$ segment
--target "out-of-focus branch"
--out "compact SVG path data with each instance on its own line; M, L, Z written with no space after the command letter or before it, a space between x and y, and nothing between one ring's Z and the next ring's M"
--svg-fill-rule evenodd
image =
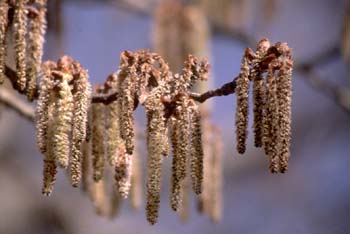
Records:
M1 103L8 107L12 109L20 115L27 119L31 121L34 121L35 114L34 108L30 105L20 99L15 95L9 91L4 88L0 88L0 103Z

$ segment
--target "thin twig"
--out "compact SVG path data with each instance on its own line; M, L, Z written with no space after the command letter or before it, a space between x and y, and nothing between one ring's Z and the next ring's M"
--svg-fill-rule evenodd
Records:
M22 100L8 90L4 88L0 88L0 103L1 103L17 112L19 115L31 121L34 121L35 115L35 111L33 107Z

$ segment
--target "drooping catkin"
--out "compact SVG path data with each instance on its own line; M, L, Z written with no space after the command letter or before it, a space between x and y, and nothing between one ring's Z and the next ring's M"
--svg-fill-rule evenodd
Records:
M190 188L190 179L188 174L185 179L182 181L181 186L181 193L180 191L181 197L181 202L178 210L180 218L183 223L187 222L187 221L189 217L189 212Z
M39 96L37 104L36 113L36 137L37 145L41 153L45 153L46 151L48 135L48 115L50 102L50 98L52 95L53 82L52 80L51 71L56 68L56 64L52 61L48 61L43 64L42 71L42 76L40 84L40 89Z
M191 129L192 127L191 134L191 142L190 146L191 158L191 162L190 164L191 168L191 172L192 186L193 190L197 195L201 193L202 192L203 172L203 157L204 159L202 140L201 119L201 115L197 106L191 112L191 125L192 123Z
M181 200L181 182L185 179L186 175L186 168L187 162L190 152L190 120L188 100L184 97L179 100L178 116L178 120L174 122L174 137L176 137L176 146L178 149L174 150L172 165L171 190L171 198L170 196L171 207L174 211L178 210Z
M120 136L120 128L118 119L119 107L118 103L119 102L115 101L106 106L106 155L109 165L114 166L116 161L116 157L118 154L118 147L122 142L122 140ZM117 74L111 74L107 79L106 86L107 90L117 90L117 78L118 78Z
M27 76L27 85L26 92L27 98L31 101L33 100L35 91L36 89L37 81L40 70L41 63L43 54L44 38L46 30L46 4L47 4L46 0L37 0L36 2L38 6L38 15L32 19L29 20L28 31L28 43L27 54L28 62L27 67L28 65Z
M118 214L119 213L122 202L121 198L120 193L113 188L111 192L111 200L109 208L109 216L111 219L115 218Z
M24 91L26 88L26 44L27 22L27 12L26 7L28 0L17 0L15 5L13 22L14 28L15 50L16 54L15 58L16 64L16 70L18 79L17 82L18 86L21 91Z
M5 1L1 1L0 4L0 83L1 85L4 81L5 71L6 49L6 34L8 23L8 13L9 7L7 2Z
M81 179L81 161L82 159L81 146L86 137L87 122L89 105L90 105L91 90L90 85L88 81L88 76L87 71L81 68L79 64L75 64L79 69L79 76L76 77L74 81L75 91L73 95L74 101L74 106L73 119L74 119L72 132L71 147L71 155L69 165L70 180L73 187L77 187Z
M288 167L288 163L290 155L291 128L291 105L292 85L291 81L293 62L290 60L282 61L282 65L278 74L277 83L277 94L279 110L278 109L279 115L279 133L280 149L279 160L280 172L283 173L287 171Z
M249 102L248 98L249 92L249 68L248 59L245 55L242 59L241 69L237 81L236 93L237 97L236 98L237 102L236 107L236 117L235 117L237 145L236 146L238 153L243 154L246 148L246 141L248 133L247 131L248 123L248 112Z
M142 174L141 161L138 150L137 149L138 147L136 145L134 152L132 156L133 163L132 164L131 186L130 191L130 199L131 207L136 210L140 208L142 201Z
M131 184L132 168L132 155L129 155L126 151L124 144L121 144L119 147L117 156L115 164L115 181L119 192L122 198L127 198L128 196Z
M258 47L256 52L256 56L253 60L252 65L251 75L251 79L253 82L253 88L254 120L253 128L254 130L254 144L257 148L262 146L263 131L263 127L264 93L264 82L259 64L262 59L266 54L267 50L270 46L270 42L266 39L262 39L258 44Z
M147 117L152 119L148 120L147 137L147 149L148 153L147 164L147 196L146 213L146 217L149 223L153 225L157 222L158 218L159 207L160 199L161 177L161 170L163 155L163 148L161 145L163 141L164 136L162 136L164 132L165 125L164 114L164 108L160 101L159 97L154 96L156 95L152 95L147 98L145 106L146 107Z
M98 103L94 103L91 105L92 111L92 140L91 138L92 144L93 169L93 177L96 182L101 180L103 176L104 172L105 156L105 139L104 141L105 133L105 108L104 104Z
M67 168L69 160L70 150L70 136L72 128L73 108L73 96L69 85L67 79L63 78L63 80L59 82L57 86L58 90L56 100L56 108L55 112L56 118L54 127L55 127L53 138L53 147L54 157L56 161L57 165L63 168Z
M47 139L45 143L46 145L46 149L47 149L44 154L44 160L43 177L42 194L48 196L52 193L53 189L56 179L57 171L57 167L54 156L53 149L53 143L52 141L54 133L54 124L55 120L54 116L54 112L55 106L53 102L52 104L54 105L50 105L46 114L48 120Z
M106 186L106 183L104 179L101 179L101 180L93 182L91 188L91 193L90 191L91 196L90 198L92 201L94 207L97 214L103 216L108 216L109 214L109 199Z
M279 140L279 105L277 97L277 83L275 75L274 66L270 65L267 73L266 80L266 96L265 107L264 126L264 130L263 143L265 152L269 157L270 164L269 168L272 173L276 173L279 172L279 145L280 147Z

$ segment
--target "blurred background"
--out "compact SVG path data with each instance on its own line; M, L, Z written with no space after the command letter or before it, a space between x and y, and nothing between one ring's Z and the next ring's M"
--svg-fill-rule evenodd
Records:
M246 47L255 48L260 38L267 37L274 43L278 41L286 42L293 50L295 65L293 77L292 124L292 141L290 165L287 173L273 175L268 172L268 161L262 149L254 148L250 130L247 153L243 156L236 154L234 129L235 95L216 98L204 107L210 114L210 120L220 128L223 138L222 175L222 207L221 220L213 224L208 217L198 214L195 199L191 198L189 219L185 223L168 207L170 159L165 159L159 222L153 227L146 222L144 211L144 202L140 211L132 211L128 202L123 202L120 214L113 220L98 216L87 197L80 190L72 188L64 172L60 170L54 192L49 198L41 195L42 171L42 157L36 148L34 125L10 110L1 107L0 130L0 234L39 234L60 233L64 234L127 233L267 233L296 233L341 234L350 233L350 71L349 0L221 0L173 1L149 0L49 0L48 18L49 22L44 59L56 60L64 54L70 55L88 69L92 84L104 82L107 75L117 70L119 65L119 56L122 51L146 48L157 51L167 58L174 72L181 69L184 54L191 53L208 58L213 67L209 83L198 85L197 90L201 92L231 81L239 72L241 57ZM138 110L135 114L139 126L145 126L144 110ZM141 151L141 160L145 163L146 153Z

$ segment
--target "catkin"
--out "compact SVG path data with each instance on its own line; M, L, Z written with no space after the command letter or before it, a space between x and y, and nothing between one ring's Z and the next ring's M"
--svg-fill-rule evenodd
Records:
M72 133L72 143L70 163L69 165L70 179L72 186L77 187L81 179L81 161L82 159L81 146L86 137L88 111L90 103L91 90L90 85L88 81L88 76L85 70L81 69L79 75L75 80L75 91L73 95L74 101L74 107L73 120L74 118ZM76 65L80 67L77 63Z
M6 49L6 34L8 23L8 13L9 7L7 2L5 1L1 1L0 4L0 83L1 85L4 81L5 71Z
M265 105L266 111L264 119L264 135L263 140L265 152L269 157L270 163L270 171L273 173L277 173L279 170L279 146L280 146L278 138L279 128L279 112L277 94L277 83L276 78L274 74L274 68L270 65L266 78L266 101Z
M105 109L104 104L98 103L94 103L90 106L92 106L92 146L93 168L93 177L96 182L101 180L103 176L104 172L105 154L105 142L104 138L105 134L105 118L104 111Z
M118 153L115 164L115 179L119 193L120 193L121 197L126 198L128 197L129 192L131 184L132 168L132 156L127 153L126 154L125 146L121 146L118 151Z
M51 76L51 71L57 66L53 61L48 61L43 64L42 72L43 72L40 84L40 91L36 109L36 117L35 115L36 123L36 137L37 145L41 153L46 153L47 142L48 136L47 137L48 131L48 115L50 102L50 98L52 96L52 92L53 84Z
M160 100L151 96L152 97L148 97L150 103L145 105L146 106L147 116L152 118L148 121L149 125L147 129L147 152L148 150L147 167L148 171L147 176L147 196L146 213L146 217L149 223L153 225L157 222L158 218L159 207L160 199L161 177L161 167L163 156L163 149L161 145L163 141L163 137L161 133L164 133L165 124L164 117L164 111L163 107L160 102Z
M191 121L192 125L191 138L190 150L191 154L191 172L192 186L193 190L197 195L201 193L202 192L203 172L203 157L204 159L203 150L202 140L201 121L201 115L198 109L198 108L191 112Z
M17 0L16 3L14 13L14 23L13 21L14 27L15 48L16 56L15 60L16 62L16 70L18 79L17 83L20 91L24 91L26 87L26 43L27 21L27 14L26 5L28 0Z
M37 0L38 6L38 15L33 19L29 20L28 29L29 27L28 39L27 58L28 56L27 84L26 93L27 97L31 102L34 98L34 94L36 90L37 80L40 69L43 53L44 38L46 30L46 0Z
M236 110L236 118L235 122L236 126L236 134L237 146L236 146L238 153L243 154L246 149L246 142L248 131L247 133L248 119L248 110L249 104L248 100L249 90L249 67L248 60L245 55L242 59L241 70L237 80L236 94L237 94L236 101L237 99Z
M277 94L279 109L279 129L280 151L279 159L280 163L280 172L283 173L287 171L288 167L288 163L290 155L291 128L291 100L292 90L291 92L292 86L291 80L292 70L292 65L293 67L292 61L287 60L282 62L282 66L278 74L277 83Z
M264 81L261 72L260 66L260 62L265 55L270 45L269 41L266 39L262 39L258 44L258 48L256 52L256 57L253 61L252 65L251 78L253 82L253 88L254 120L253 126L254 130L254 144L257 148L262 146L263 131L263 127L264 93Z

